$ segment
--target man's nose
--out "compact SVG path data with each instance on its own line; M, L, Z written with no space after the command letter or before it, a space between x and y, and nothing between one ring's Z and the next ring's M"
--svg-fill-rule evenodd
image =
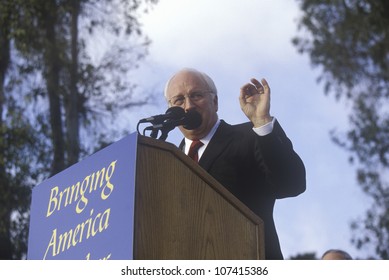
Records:
M191 98L187 96L185 97L184 110L187 112L191 109L195 107L194 104L194 103L191 99Z

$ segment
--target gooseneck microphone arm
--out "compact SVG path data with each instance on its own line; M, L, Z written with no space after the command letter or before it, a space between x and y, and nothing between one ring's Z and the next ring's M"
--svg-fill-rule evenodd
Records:
M146 127L143 131L143 135L146 136L146 131L151 131L150 137L154 138L158 137L159 132L162 132L158 139L165 141L167 137L169 132L178 126L183 125L185 129L191 130L196 128L200 126L202 121L201 115L196 111L190 111L186 113L181 107L170 107L164 115L159 115L152 117L140 120L137 126L138 134L139 132L139 125L145 122L149 122L153 125Z
M157 126L159 126L164 122L166 122L170 120L180 119L181 118L185 115L185 110L180 107L169 107L165 113L166 114L157 115L146 118L140 119L137 125L137 131L140 135L140 125L144 123L150 123L153 125L148 127L144 128L143 133L142 135L146 136L146 131L151 130L150 137L155 138L157 139L160 128Z

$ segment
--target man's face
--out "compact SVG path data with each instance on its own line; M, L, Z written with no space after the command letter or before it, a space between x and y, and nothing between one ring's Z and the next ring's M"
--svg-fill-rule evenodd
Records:
M169 105L169 107L174 106L180 106L187 112L193 110L197 111L202 116L202 123L199 128L192 130L188 130L180 126L179 128L186 138L193 139L201 139L207 135L217 121L218 100L216 94L211 92L211 90L201 75L195 72L185 70L178 73L170 80L167 90L166 95Z

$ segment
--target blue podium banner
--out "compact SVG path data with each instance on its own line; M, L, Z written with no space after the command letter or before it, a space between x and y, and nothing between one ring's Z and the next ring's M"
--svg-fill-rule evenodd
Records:
M60 173L48 179L33 189L32 194L28 248L27 259L71 259L75 260L90 259L109 259L124 260L133 259L133 236L136 159L137 134L134 133L90 156Z

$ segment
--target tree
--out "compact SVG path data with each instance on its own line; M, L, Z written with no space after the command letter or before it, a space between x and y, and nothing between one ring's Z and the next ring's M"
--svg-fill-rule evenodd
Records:
M318 259L315 252L306 252L308 253L303 253L295 255L296 256L292 256L288 259L293 260L316 260Z
M389 260L389 179L387 175L389 170L389 109L388 105L389 93L389 2L385 0L341 0L331 1L297 0L304 15L299 20L299 31L308 31L308 35L295 36L293 43L301 53L309 53L312 66L320 66L322 71L318 81L323 81L326 94L331 92L335 94L337 101L344 100L352 105L352 109L349 115L350 127L346 133L332 132L334 142L350 152L350 162L356 166L358 183L362 189L373 201L363 220L355 220L351 227L354 233L352 241L358 249L365 247L372 246L378 257Z
M154 4L158 0L104 0L100 1L82 0L1 0L0 5L0 128L0 228L0 242L7 244L11 243L12 258L20 258L25 254L28 230L28 214L30 199L30 189L45 178L62 170L98 148L100 144L110 142L115 129L111 128L91 133L100 123L108 119L112 120L117 112L148 103L149 96L145 95L143 99L135 99L133 93L136 86L126 75L129 71L136 69L139 62L147 53L147 47L150 42L142 33L138 19L140 12L146 12L150 4ZM111 42L107 51L99 59L94 59L89 44L103 35Z
M31 184L37 177L37 170L39 170L39 163L33 168L33 163L40 157L34 148L40 148L40 141L29 120L23 114L24 110L9 92L13 87L13 83L9 81L9 73L12 69L11 60L11 43L13 19L12 14L13 7L14 2L3 2L0 6L0 117L0 232L0 259L21 258L26 251L26 246L28 218L28 211L30 200L30 188Z

